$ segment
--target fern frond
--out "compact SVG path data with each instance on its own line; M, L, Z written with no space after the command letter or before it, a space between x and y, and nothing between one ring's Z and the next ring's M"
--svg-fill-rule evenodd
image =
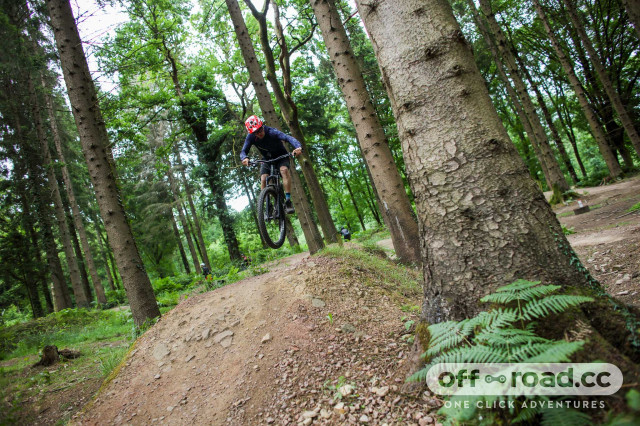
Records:
M517 320L517 314L514 309L510 309L498 308L499 309L494 309L488 312L484 311L480 313L475 317L470 319L464 324L463 328L465 332L470 333L473 331L478 332L486 328L497 329L507 327Z
M541 299L532 301L522 308L521 319L528 320L536 318L544 317L552 313L559 313L564 311L569 307L578 305L582 303L594 301L591 297L572 295L552 295Z
M426 379L427 373L431 365L429 364L406 379L409 382L424 382Z
M438 356L432 359L432 364L443 363L498 363L507 362L508 354L503 348L496 348L480 345L475 345L473 346L457 347Z
M505 328L507 329L490 330L486 330L475 336L475 340L488 346L494 346L516 348L520 346L535 343L546 343L550 341L537 335L533 331L511 328Z
M450 419L453 420L450 424L460 424L463 422L473 420L475 417L477 409L477 402L482 400L483 396L465 396L455 395L450 398L451 404L443 406L438 412L438 414L446 416L445 421Z
M445 322L429 325L428 329L430 337L429 346L437 345L441 340L445 338L458 327L458 322L454 321L445 321Z
M517 300L521 300L528 301L545 296L561 288L561 286L553 285L545 285L543 286L537 285L535 286L511 291L499 292L488 295L481 299L482 302L489 302L503 304L507 304L510 302Z
M499 287L495 292L511 292L511 293L524 290L528 288L534 287L540 284L542 281L530 281L522 279L518 279L512 283L505 286Z
M429 346L429 348L426 352L426 357L432 357L446 351L459 345L463 342L466 336L458 329L452 330L448 336L444 337L434 344Z
M586 413L574 409L564 408L560 409L551 407L547 407L540 410L542 417L541 424L545 426L554 426L558 425L569 426L580 426L594 423L592 418Z
M531 363L552 362L556 363L559 362L570 362L570 356L583 347L586 342L581 341L568 342L564 341L555 342L543 352L535 356L525 360L525 362Z
M532 358L537 356L543 353L550 348L553 344L553 342L542 342L540 343L534 343L528 344L512 350L509 362L524 362L524 360Z
M531 407L521 408L518 414L510 423L515 424L523 422L533 424L533 421L540 411L539 407L533 408Z

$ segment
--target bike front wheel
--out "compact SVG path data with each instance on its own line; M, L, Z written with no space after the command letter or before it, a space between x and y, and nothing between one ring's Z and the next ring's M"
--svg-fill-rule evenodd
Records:
M266 244L273 248L278 248L282 246L284 242L286 233L285 224L285 215L283 206L278 201L277 191L274 187L268 186L261 191L258 201L258 227L261 235Z

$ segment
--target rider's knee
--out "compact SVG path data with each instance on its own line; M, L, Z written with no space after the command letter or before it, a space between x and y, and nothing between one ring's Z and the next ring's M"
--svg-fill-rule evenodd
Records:
M280 169L280 174L284 176L289 174L289 168L286 166L281 166Z
M268 175L266 174L262 174L261 177L261 183L264 183L262 184L266 183L266 180Z

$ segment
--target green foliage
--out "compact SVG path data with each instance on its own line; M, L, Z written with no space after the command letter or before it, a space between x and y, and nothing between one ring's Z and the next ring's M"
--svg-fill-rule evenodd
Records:
M12 304L7 308L2 310L0 314L0 326L8 327L17 324L29 321L31 314L25 310L20 310L17 306Z
M631 213L632 212L640 211L640 202L638 203L637 203L628 209L627 212Z
M564 235L571 235L576 233L576 232L573 227L570 228L563 224L561 224L562 230Z
M35 320L10 326L0 327L0 359L37 354L46 345L55 345L60 348L70 346L77 342L96 341L112 338L114 336L128 336L133 328L133 323L130 311L126 310L117 311L109 310L66 309Z
M344 396L340 391L341 387L348 385L355 389L355 384L352 382L348 382L346 376L341 376L337 379L332 382L328 380L324 383L324 388L332 393L332 398L335 400L341 400Z
M109 290L105 292L108 302L108 304L115 306L120 305L127 303L126 292L122 289L118 289L114 290Z
M571 356L584 347L585 341L550 340L535 334L536 323L530 320L545 318L553 314L564 312L570 308L594 300L585 296L552 294L562 287L554 285L543 285L538 281L517 280L511 284L501 287L480 300L494 305L489 311L484 311L472 318L459 321L448 321L428 326L430 338L427 350L424 355L428 365L408 379L415 381L423 380L431 366L440 363L536 363L571 362ZM453 405L439 411L450 425L472 420L479 424L491 424L504 421L511 422L532 421L536 418L544 424L555 424L558 415L564 416L562 424L583 424L589 416L574 410L564 409L549 410L522 406L524 402L546 399L542 397L485 396L467 397L453 395L450 400L470 401L468 409ZM484 400L490 402L505 398L515 402L517 410L503 411L477 408L475 402Z
M109 350L99 355L99 360L101 372L103 377L107 377L122 361L127 352L127 347L121 347L115 349L109 348Z

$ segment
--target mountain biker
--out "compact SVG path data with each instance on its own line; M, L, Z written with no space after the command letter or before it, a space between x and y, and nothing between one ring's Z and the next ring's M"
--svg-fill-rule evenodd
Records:
M202 272L202 273L206 280L210 280L211 278L211 272L209 268L203 263L200 264Z
M243 165L248 166L249 162L247 155L252 145L255 146L262 155L264 160L268 160L288 153L283 142L289 142L294 149L291 153L296 157L303 151L300 142L291 136L285 134L277 129L266 126L259 117L252 115L244 122L248 133L240 154L240 158ZM285 213L290 214L296 213L290 198L291 188L291 179L289 169L290 165L289 158L283 158L274 165L279 168L283 181L285 193ZM266 163L262 163L260 171L261 175L261 188L264 189L266 185L266 179L270 172L270 166Z
M349 241L351 237L351 233L350 232L347 228L346 226L343 226L340 231L340 232L345 240Z

